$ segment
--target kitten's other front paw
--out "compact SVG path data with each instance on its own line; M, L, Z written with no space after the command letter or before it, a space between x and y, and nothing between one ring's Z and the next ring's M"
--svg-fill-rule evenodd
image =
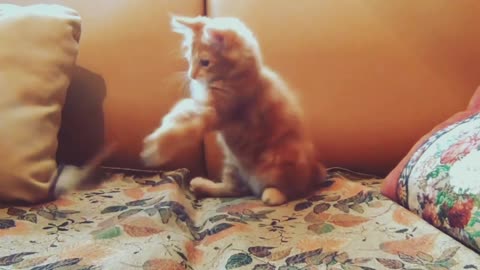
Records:
M173 145L167 146L168 144L164 142L166 137L160 133L156 132L145 138L142 152L140 153L140 157L144 165L148 167L160 166L167 162L171 157L170 155L172 146Z
M272 206L277 206L283 204L287 202L287 198L281 191L276 188L271 187L269 188L265 188L262 194L261 198L265 205Z
M143 150L140 155L142 161L145 166L150 167L158 166L162 164L162 159L160 156L158 149L158 145L154 144L150 144L152 145L145 146Z

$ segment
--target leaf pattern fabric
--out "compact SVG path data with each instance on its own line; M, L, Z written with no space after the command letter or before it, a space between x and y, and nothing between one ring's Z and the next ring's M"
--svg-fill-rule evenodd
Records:
M95 189L76 192L49 203L27 207L8 205L0 206L0 269L158 269L179 270L246 269L263 270L334 269L475 269L480 263L480 259L477 254L408 211L379 194L380 179L340 169L332 169L323 187L304 198L278 207L267 207L257 198L213 198L198 200L185 189L188 171L184 169L166 172L147 172L105 168L100 176L104 180Z

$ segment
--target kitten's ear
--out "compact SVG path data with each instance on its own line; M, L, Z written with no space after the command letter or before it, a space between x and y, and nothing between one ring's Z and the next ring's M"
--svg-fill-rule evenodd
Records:
M207 19L206 17L199 16L195 17L191 17L173 16L172 14L171 19L171 25L172 31L178 33L183 34L192 33L196 33L202 30L206 23Z
M224 49L232 45L233 40L231 32L227 30L221 29L217 29L208 27L204 29L207 39L212 46L218 49Z

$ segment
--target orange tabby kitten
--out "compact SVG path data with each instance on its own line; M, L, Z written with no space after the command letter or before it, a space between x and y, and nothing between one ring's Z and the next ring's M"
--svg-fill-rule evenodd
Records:
M225 155L224 165L221 182L217 183L204 178L197 177L190 182L191 190L198 195L219 197L224 196L238 196L252 193L262 198L264 203L270 205L278 205L304 194L325 177L325 168L317 161L313 145L307 137L299 107L294 97L280 77L263 64L258 43L250 30L239 20L234 18L180 17L172 17L172 30L183 35L184 41L185 56L189 63L188 75L191 80L191 97L181 101L163 118L161 126L145 139L144 150L141 155L146 165L159 165L171 158L181 148L202 139L205 133L214 130L218 131L218 141Z

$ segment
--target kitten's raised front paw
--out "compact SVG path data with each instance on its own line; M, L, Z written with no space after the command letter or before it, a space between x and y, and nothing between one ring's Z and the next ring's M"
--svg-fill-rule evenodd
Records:
M142 153L141 151L140 157L146 167L152 167L161 165L165 163L171 159L176 145L169 142L171 136L168 136L168 133L164 133L156 131L145 138Z
M161 165L165 160L162 160L161 156L160 156L158 144L155 142L151 142L149 143L145 143L142 151L140 155L142 161L145 166L150 167Z
M276 188L271 187L269 188L265 188L262 194L262 198L261 198L264 203L265 204L271 206L277 206L283 204L287 202L287 198L281 191Z

